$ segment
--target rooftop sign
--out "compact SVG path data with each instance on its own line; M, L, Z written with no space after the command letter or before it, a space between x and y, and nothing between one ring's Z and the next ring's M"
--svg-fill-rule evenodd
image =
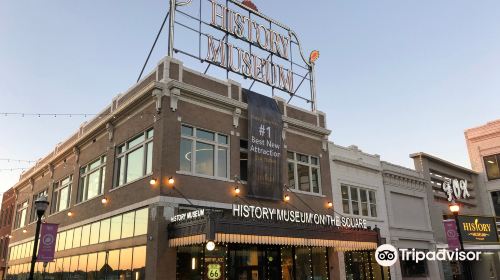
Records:
M313 51L309 57L305 56L300 43L295 33L290 28L235 0L189 0L182 2L171 0L169 44L169 57L177 53L192 58L207 65L205 73L210 69L210 64L226 69L226 79L231 72L251 81L250 91L256 82L272 87L272 96L279 92L285 93L291 102L294 97L311 104L312 110L316 110L316 103L314 75L314 64L319 56L319 51ZM182 38L174 36L174 29L183 31ZM189 36L189 42L181 41Z

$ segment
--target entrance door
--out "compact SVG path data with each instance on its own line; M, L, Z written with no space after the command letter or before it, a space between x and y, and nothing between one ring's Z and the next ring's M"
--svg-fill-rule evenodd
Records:
M281 279L281 264L279 247L275 246L247 246L233 245L229 247L229 279L242 280L256 280L277 279Z

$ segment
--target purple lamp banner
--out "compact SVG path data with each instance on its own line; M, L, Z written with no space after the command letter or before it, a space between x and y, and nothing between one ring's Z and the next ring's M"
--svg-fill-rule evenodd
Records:
M38 251L37 262L50 262L54 260L55 249L57 233L58 229L58 224L44 223L41 225L40 243Z
M455 220L450 219L452 220L443 220L445 232L447 239L448 245L448 249L451 250L460 249L460 242L458 233Z

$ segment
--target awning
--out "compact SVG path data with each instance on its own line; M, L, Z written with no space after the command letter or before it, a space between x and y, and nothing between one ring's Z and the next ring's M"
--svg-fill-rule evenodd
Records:
M219 243L257 244L287 246L330 247L337 251L372 250L376 249L378 245L378 234L375 230L353 229L348 229L336 227L309 225L297 223L279 223L253 219L241 219L233 217L222 211L210 212L209 214L199 218L186 221L170 223L168 229L169 247L175 247L202 244L210 240Z

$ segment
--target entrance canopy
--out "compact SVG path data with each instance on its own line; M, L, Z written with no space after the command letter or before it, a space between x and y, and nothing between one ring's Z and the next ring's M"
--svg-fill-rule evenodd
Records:
M230 213L222 211L207 211L206 215L201 216L194 219L173 222L169 224L168 229L169 247L175 247L202 244L208 241L223 243L256 244L271 245L321 247L330 247L338 251L371 250L376 249L378 245L378 234L376 230L356 229L347 229L338 227L269 221L254 219L244 219L233 217Z

